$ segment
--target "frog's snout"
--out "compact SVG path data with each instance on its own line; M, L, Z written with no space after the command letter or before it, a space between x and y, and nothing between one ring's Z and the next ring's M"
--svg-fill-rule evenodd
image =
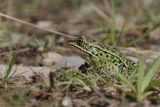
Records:
M71 45L75 45L76 44L75 40L69 40L68 39L67 44Z
M68 43L70 45L79 47L83 47L84 41L84 40L80 38L78 39L74 39L68 40L67 44Z

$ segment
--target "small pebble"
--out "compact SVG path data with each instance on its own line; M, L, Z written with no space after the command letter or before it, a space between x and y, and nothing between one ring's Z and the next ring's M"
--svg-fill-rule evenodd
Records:
M63 98L62 102L62 106L65 107L73 107L73 103L70 97L67 96Z

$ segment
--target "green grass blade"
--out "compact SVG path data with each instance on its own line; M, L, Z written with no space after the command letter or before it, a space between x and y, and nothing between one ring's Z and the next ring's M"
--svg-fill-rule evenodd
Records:
M77 85L84 86L86 86L86 84L81 78L77 78L75 77L73 79L72 77L72 81Z
M143 59L142 62L141 60L139 65L138 72L138 79L137 88L138 94L141 94L142 92L142 85L144 77L145 67Z
M142 85L142 87L141 91L143 91L149 86L150 82L152 79L152 78L156 72L157 70L160 66L160 57L159 59L155 61L149 70L144 78Z
M15 62L16 58L16 54L14 52L12 55L12 58L8 66L6 71L5 72L5 76L4 74L3 80L6 81L11 73L11 68L12 70L13 65Z

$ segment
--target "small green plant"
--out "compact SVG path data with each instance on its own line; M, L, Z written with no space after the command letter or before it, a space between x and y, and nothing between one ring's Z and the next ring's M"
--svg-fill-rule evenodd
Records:
M60 81L62 80L58 81L58 86L66 85L70 86L74 86L87 87L87 81L88 83L87 78L87 77L81 73L73 70L74 71L70 70L66 73L64 74L61 73L65 73L63 71L59 74L64 76L63 77L62 81Z
M116 6L115 8L115 2L113 1L111 1L111 13L112 23L111 30L111 34L108 39L108 43L112 45L116 45L118 37L117 39L116 35L116 30L115 17L115 10Z
M99 74L95 71L96 72L92 71L88 71L85 73L80 72L75 70L70 70L67 72L63 70L60 71L62 72L58 72L57 77L58 78L60 78L57 81L57 87L65 86L72 87L80 87L87 90L90 90L90 87L96 87L102 84L104 85L108 85L108 81L107 81L108 79L104 77L103 79L102 75Z
M28 42L28 46L31 48L37 49L41 51L45 51L48 46L48 40L42 41L43 40L39 40L35 39L37 40L32 40Z
M2 76L3 83L7 81L10 77L12 75L11 72L14 62L15 64L16 56L14 52L12 55L12 56L11 60L7 68L3 77Z
M148 71L146 71L144 61L140 61L138 70L133 79L129 79L124 76L118 72L115 72L119 79L121 83L129 86L132 91L128 92L127 93L133 97L137 99L137 101L141 101L147 97L148 96L152 94L152 90L150 90L160 86L160 78L153 79L157 71L160 66L160 58L154 62L151 66Z

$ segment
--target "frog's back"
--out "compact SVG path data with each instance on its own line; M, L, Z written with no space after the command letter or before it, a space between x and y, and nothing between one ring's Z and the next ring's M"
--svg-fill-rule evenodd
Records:
M99 65L105 68L109 68L114 66L123 74L127 75L131 75L132 73L133 71L134 73L135 67L135 63L132 61L128 59L127 59L126 55L121 52L115 48L112 48L108 46L103 45L102 43L96 42L92 44L92 48L90 48L92 53L99 58L96 63L99 63Z
M89 41L93 44L95 44L93 46L100 49L101 50L106 53L111 54L116 57L122 60L125 60L126 58L126 56L121 52L115 48L112 47L105 44L99 43L101 42L93 41Z

